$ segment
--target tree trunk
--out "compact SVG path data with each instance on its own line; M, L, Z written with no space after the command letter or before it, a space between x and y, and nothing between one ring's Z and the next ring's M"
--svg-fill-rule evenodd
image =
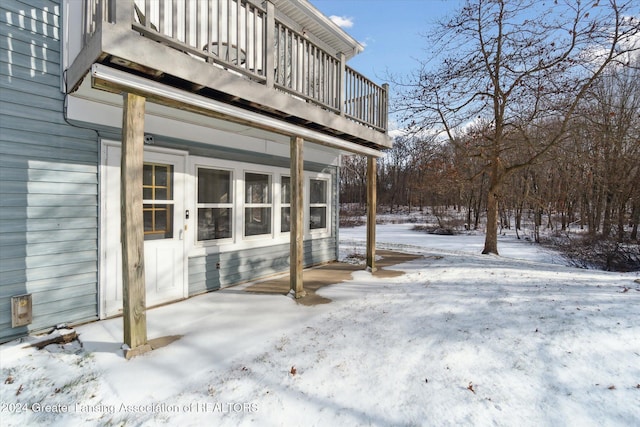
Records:
M625 217L626 203L620 202L620 204L618 210L618 224L617 235L617 239L618 243L622 243L624 241Z
M605 198L604 216L602 223L602 236L606 238L611 237L612 222L613 200L613 195L611 191L607 191Z
M468 201L467 214L467 224L466 229L468 230L472 229L471 221L472 217L473 203L473 199L471 196Z
M542 221L543 209L539 207L535 207L534 220L534 239L535 243L539 243L540 241L540 230Z
M485 240L484 248L481 254L494 254L498 255L497 241L498 231L498 201L500 186L499 179L496 172L494 170L490 178L490 184L487 199L487 220Z
M632 213L632 219L633 227L631 233L631 239L634 240L638 238L638 224L640 221L640 208L638 204L634 202Z

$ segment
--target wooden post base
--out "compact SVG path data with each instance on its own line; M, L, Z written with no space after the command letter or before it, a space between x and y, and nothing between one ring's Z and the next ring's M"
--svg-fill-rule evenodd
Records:
M149 344L144 344L134 348L129 348L127 345L123 346L124 356L126 360L129 360L135 357L151 351L153 347Z

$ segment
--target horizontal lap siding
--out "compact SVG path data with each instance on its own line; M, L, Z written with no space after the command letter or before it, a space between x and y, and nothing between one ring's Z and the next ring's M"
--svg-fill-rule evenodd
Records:
M60 40L61 4L55 1L17 0L3 0L0 4L0 318L0 342L63 322L76 322L97 318L98 196L98 147L96 132L70 126L63 117L64 97L60 89ZM11 328L10 297L31 292L33 296L33 323L28 327Z
M205 256L193 257L189 259L189 295L194 295L205 292L218 289L222 287L263 278L275 274L287 272L289 268L289 244L280 244L280 245L214 254ZM306 240L304 246L304 266L311 266L335 260L336 246L335 238L330 237L321 239Z

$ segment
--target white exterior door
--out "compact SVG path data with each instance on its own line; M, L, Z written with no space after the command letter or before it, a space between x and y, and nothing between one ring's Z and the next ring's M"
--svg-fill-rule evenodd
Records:
M143 194L143 208L145 239L144 247L146 294L146 303L148 307L180 299L187 296L185 245L185 209L184 205L185 189L184 171L186 159L184 154L165 151L144 151ZM121 149L119 143L103 143L102 179L101 234L102 239L101 274L101 318L122 314L122 262L120 236L120 169Z

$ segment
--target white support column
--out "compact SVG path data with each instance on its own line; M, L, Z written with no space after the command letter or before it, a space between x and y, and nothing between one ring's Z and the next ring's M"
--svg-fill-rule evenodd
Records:
M299 137L292 137L290 143L290 151L291 195L290 212L291 216L290 237L290 290L294 292L295 298L303 298L306 294L303 285L303 261L304 255L303 244L304 224L303 220L304 216L303 195L304 182L303 155L303 138Z
M337 78L338 90L338 105L341 116L345 116L346 110L346 80L346 59L344 54L342 52L338 53L339 66Z
M273 88L275 79L274 71L275 67L275 10L275 6L271 1L267 0L266 2L266 9L265 36L264 34L265 42L263 51L265 68L266 86L268 88Z
M124 354L127 359L152 349L147 342L146 313L146 296L144 258L144 236L142 191L143 181L143 162L145 98L134 94L124 93L124 100L122 138L121 169L121 235L122 255L124 343L130 347Z

